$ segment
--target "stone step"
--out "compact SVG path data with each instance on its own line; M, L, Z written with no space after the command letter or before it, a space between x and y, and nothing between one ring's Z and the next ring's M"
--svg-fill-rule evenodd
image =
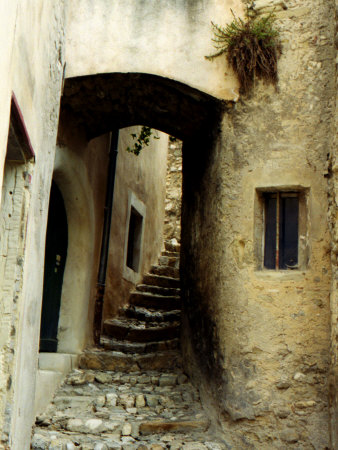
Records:
M150 273L161 276L164 276L178 279L179 277L179 269L174 267L158 265L152 265L151 270L150 268Z
M82 353L79 358L79 367L83 369L91 369L105 371L136 372L143 370L173 370L181 366L181 356L179 352L174 350L145 354L126 354L122 352L110 351L99 349L89 349Z
M171 251L169 251L165 250L161 252L161 255L164 256L169 257L173 257L180 258L180 254L179 252Z
M209 428L210 423L207 419L201 420L185 420L179 421L175 420L169 421L164 421L160 420L156 421L149 421L141 423L139 427L139 432L141 435L154 434L164 433L171 432L180 432L178 433L186 432L199 431L204 432Z
M125 353L148 353L159 352L169 350L178 349L180 344L179 338L174 338L174 339L151 342L131 342L125 340L121 341L108 336L103 335L100 339L100 343L104 348L108 350L112 350Z
M180 244L175 240L177 239L173 239L169 241L168 240L164 242L165 246L165 250L172 252L180 252Z
M145 274L143 278L143 284L156 286L160 287L171 288L180 288L180 281L179 279L165 276L161 276L153 274Z
M166 296L179 296L180 294L180 289L178 288L169 288L144 284L140 284L136 286L136 290L138 291L151 293L152 294L156 294Z
M176 296L163 296L145 293L146 292L132 292L129 299L131 305L133 305L152 309L165 310L167 311L180 309L181 305L181 301L180 297Z
M112 337L119 340L127 340L133 342L150 342L167 340L179 337L179 332L180 322L151 322L143 321L133 318L116 318L106 320L103 325L103 333L108 336Z
M206 418L197 420L192 417L185 417L184 420L173 420L169 421L164 419L140 421L136 422L131 420L133 415L128 419L131 426L131 434L135 436L143 435L179 432L177 433L196 431L203 432L207 430L210 424ZM100 435L104 433L109 433L113 432L117 435L123 434L123 428L125 424L125 418L122 414L119 420L108 420L103 418L93 417L88 414L79 418L67 416L67 420L63 417L55 417L53 421L53 426L63 429L68 432L77 433L90 433L93 435Z
M167 256L161 255L163 256L160 256L158 261L158 265L162 266L173 267L178 269L179 268L180 258L176 256Z
M125 309L121 310L120 313L129 318L135 318L139 320L150 322L167 322L180 321L181 317L181 310L164 311L158 310L153 310L146 308L132 305L128 305Z

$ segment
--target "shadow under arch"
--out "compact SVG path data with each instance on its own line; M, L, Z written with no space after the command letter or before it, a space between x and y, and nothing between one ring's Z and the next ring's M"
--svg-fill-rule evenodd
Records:
M204 135L210 133L218 122L222 112L226 106L225 102L180 82L167 78L149 74L137 73L105 73L66 79L61 104L61 120L71 117L77 125L84 128L88 139L93 138L111 131L112 127L121 128L133 125L147 125L172 135L182 140L191 139L202 131Z
M195 349L195 354L207 371L220 368L217 362L219 347L215 323L211 315L208 305L210 297L210 286L202 285L199 278L206 280L217 264L208 245L215 246L215 226L220 190L219 182L215 178L215 167L219 162L221 123L224 114L232 109L234 102L225 102L174 80L149 74L137 73L106 73L66 79L61 103L60 120L60 131L64 124L70 123L84 132L89 140L114 130L134 125L146 125L167 133L183 140L182 228L181 251L181 277L183 309L185 320L183 327L187 344L187 354L191 354L190 348ZM58 139L62 141L62 131ZM210 252L205 257L202 252Z

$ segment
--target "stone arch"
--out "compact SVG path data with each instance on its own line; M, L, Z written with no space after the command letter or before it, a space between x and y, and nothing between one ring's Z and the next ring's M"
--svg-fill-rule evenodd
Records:
M168 78L142 73L106 73L66 79L61 106L60 129L70 123L84 133L89 140L114 130L133 125L148 125L183 140L183 182L182 205L182 260L181 275L186 323L183 328L186 332L186 353L191 354L191 348L198 348L204 364L208 367L216 366L213 349L218 347L216 328L208 307L210 289L207 273L212 273L217 261L203 257L206 243L214 240L213 236L220 193L219 180L215 179L215 169L220 148L221 120L226 112L232 110L233 102L227 103L189 86ZM191 347L190 342L197 335L196 330L202 330L203 343L194 342ZM201 275L206 284L199 279Z
M98 136L111 131L112 127L121 128L133 125L142 124L151 126L183 140L194 140L198 134L210 137L226 103L207 94L175 80L149 74L133 73L106 73L101 74L70 78L66 79L61 107L61 120L67 120L71 117L75 124L84 128L88 139Z

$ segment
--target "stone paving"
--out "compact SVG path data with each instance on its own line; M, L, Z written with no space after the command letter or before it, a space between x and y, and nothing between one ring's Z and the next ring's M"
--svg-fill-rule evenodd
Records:
M65 380L45 414L38 417L32 440L32 448L36 450L54 449L65 450L80 449L85 450L136 449L140 450L181 449L202 449L219 450L225 448L217 439L213 433L208 419L200 404L198 391L192 386L187 377L181 370L169 371L146 371L129 373L105 371L97 371L89 370L74 370Z
M69 374L56 394L52 403L44 414L37 419L32 439L32 448L36 450L70 450L75 449L88 450L133 449L144 450L179 449L196 450L200 449L219 450L228 448L217 439L199 400L199 394L182 370L179 348L180 306L178 262L178 248L167 243L167 248L159 260L159 265L152 266L151 273L143 276L143 281L130 296L130 304L122 310L117 318L105 320L100 348L87 349L79 358L79 368Z

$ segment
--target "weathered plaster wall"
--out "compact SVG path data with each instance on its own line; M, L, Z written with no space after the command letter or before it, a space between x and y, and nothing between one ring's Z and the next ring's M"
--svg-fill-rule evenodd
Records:
M15 92L36 156L36 164L28 166L25 181L25 199L22 204L26 212L21 217L21 229L17 250L24 249L22 259L18 254L11 261L12 267L8 265L7 270L17 274L13 290L16 294L14 299L9 295L1 297L2 305L10 311L15 302L10 331L7 340L2 335L2 346L8 345L7 350L10 354L10 365L1 368L1 386L5 386L2 378L6 379L7 393L3 391L0 418L2 433L1 439L12 449L22 449L29 448L30 427L34 419L32 408L34 403L35 375L37 363L44 252L44 241L50 184L54 154L58 116L62 71L63 15L63 1L48 3L39 0L34 2L26 1L3 2L0 7L1 15L1 27L0 37L2 45L0 102L2 119L0 129L1 163L2 167L6 151L11 91ZM1 320L7 320L5 315L1 315Z
M334 16L333 1L288 1L286 10L278 6L281 2L256 2L256 4L275 4L284 51L279 64L279 92L258 83L251 98L243 98L224 117L222 131L217 144L201 164L205 167L183 178L182 255L181 265L185 305L183 332L185 362L195 355L195 365L189 368L192 375L201 374L203 396L207 405L211 393L220 407L218 419L224 430L227 442L235 448L330 448L328 393L328 378L330 367L330 237L327 222L327 155L330 150L335 92L334 77ZM310 252L306 270L276 272L256 269L259 265L255 251L258 217L256 188L275 188L298 186L307 190L306 232L304 240ZM184 168L188 167L193 149L192 145L183 148ZM187 337L192 340L192 348Z
M0 96L1 100L0 105L0 114L3 119L0 125L0 150L1 148L0 159L1 167L3 167L6 151L8 130L11 93L12 76L13 68L12 59L16 17L17 13L17 6L18 0L14 0L9 3L2 2L0 6L0 42L5 43L2 47L0 67L0 75L1 79L0 88ZM2 181L3 171L0 171L0 185L2 185Z
M132 147L134 142L131 137L131 133L139 134L140 127L131 127L120 130L118 152L112 219L106 289L104 303L104 317L108 318L116 314L118 308L127 303L130 290L136 283L141 281L142 275L149 270L151 264L156 263L163 244L164 209L165 191L165 182L167 159L168 138L166 134L153 130L154 135L161 139L150 138L150 147L144 147L138 156L126 151L127 146ZM144 221L144 234L140 267L138 273L135 272L134 277L130 278L124 276L125 252L125 245L128 217L128 196L131 191L145 206L146 210Z
M207 61L204 57L214 52L212 45L211 21L225 23L232 18L230 8L237 12L242 10L241 0L183 0L175 1L167 0L147 1L120 0L112 2L105 0L72 0L67 2L67 35L66 58L67 62L66 77L72 77L98 73L121 72L139 72L159 75L177 80L220 98L233 99L238 97L237 82L223 60Z
M329 225L331 230L332 244L331 260L332 264L331 299L331 363L330 386L330 400L331 416L332 438L332 447L335 448L338 446L338 429L337 425L338 421L338 288L337 281L338 277L337 273L338 267L337 259L338 251L338 199L337 195L338 189L337 145L338 141L337 136L338 125L337 82L337 69L336 71L336 104L335 119L332 124L332 131L331 150L329 170ZM336 5L336 35L335 39L336 55L338 54L338 5Z
M101 240L109 147L109 134L88 142L70 123L66 129L59 133L59 145L56 151L55 165L53 178L58 185L63 195L67 215L68 229L68 250L62 292L58 334L58 353L79 353L90 340L92 329L92 306L95 295ZM73 325L76 318L76 326Z

